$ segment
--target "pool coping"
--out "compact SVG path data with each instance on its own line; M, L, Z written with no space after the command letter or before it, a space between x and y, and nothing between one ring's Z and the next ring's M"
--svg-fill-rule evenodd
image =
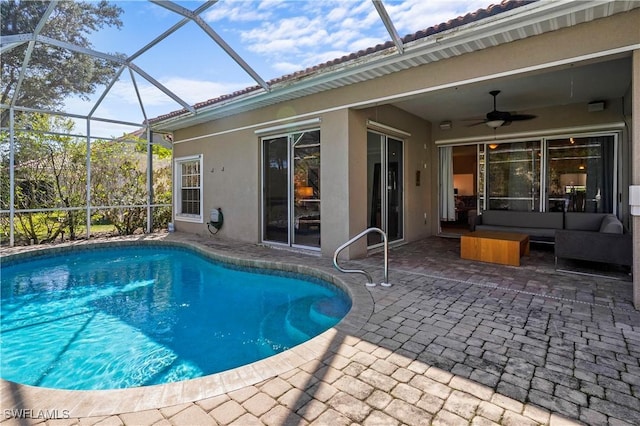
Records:
M2 263L81 249L117 247L137 245L151 246L180 247L192 250L211 259L236 266L276 270L319 278L340 287L352 300L351 310L338 324L306 342L278 354L243 366L199 378L166 384L114 390L66 390L36 387L0 379L0 392L3 409L47 410L56 407L65 407L73 417L103 416L165 407L214 397L255 384L290 371L312 361L318 361L332 352L331 348L362 328L373 312L374 306L372 295L362 284L358 284L326 268L296 264L290 262L244 258L222 253L218 250L193 241L182 241L172 238L161 240L126 240L97 242L93 241L62 245L1 256Z

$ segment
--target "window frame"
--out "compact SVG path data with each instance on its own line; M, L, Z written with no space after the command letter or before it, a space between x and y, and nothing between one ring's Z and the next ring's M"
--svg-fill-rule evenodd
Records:
M203 206L203 155L201 154L174 158L174 220L179 221L197 223L204 223ZM198 202L200 207L198 215L182 213L182 176L182 164L191 162L199 162L199 184L197 188L199 191L199 198Z

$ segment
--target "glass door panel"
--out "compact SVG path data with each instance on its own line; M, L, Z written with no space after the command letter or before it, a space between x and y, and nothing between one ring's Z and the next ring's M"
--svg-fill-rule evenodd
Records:
M368 190L367 209L368 227L375 227L383 229L383 217L382 200L384 184L382 177L382 152L383 139L382 135L368 131L367 140L367 162L368 160L367 174ZM370 233L367 237L369 246L383 242L381 236L377 233Z
M289 244L289 214L288 203L289 186L288 137L280 137L263 141L263 240Z
M387 226L386 230L389 241L399 240L403 238L403 182L402 178L403 174L403 150L402 141L390 138L387 138L387 206Z
M541 158L540 141L531 141L529 142L518 142L495 144L488 144L485 157L487 172L486 180L487 188L488 210L538 211L540 207L540 170Z
M320 217L320 146L319 131L312 131L293 135L293 164L294 168L293 177L293 215L293 239L292 244L310 247L320 247L320 228L321 224Z
M386 232L389 241L395 241L403 238L404 191L403 186L403 141L373 132L368 132L367 139L367 215L368 227L377 227ZM382 243L382 237L376 233L371 233L367 235L369 247Z
M320 130L315 130L291 134L262 141L263 151L263 241L315 248L320 248Z
M614 161L614 136L609 136L598 137L568 138L563 139L549 140L547 144L547 211L593 212L612 213L614 201L613 193Z

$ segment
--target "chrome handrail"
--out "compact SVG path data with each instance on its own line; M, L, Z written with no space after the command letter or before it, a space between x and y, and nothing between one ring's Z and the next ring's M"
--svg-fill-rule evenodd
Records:
M384 244L384 280L380 285L387 287L391 286L388 279L388 241L386 233L379 228L373 227L363 231L336 249L334 253L333 261L335 268L344 273L359 273L365 275L368 280L366 284L367 286L372 287L376 285L373 280L370 274L364 270L354 269L351 270L340 267L337 260L341 251L362 237L372 232L377 232L382 235Z

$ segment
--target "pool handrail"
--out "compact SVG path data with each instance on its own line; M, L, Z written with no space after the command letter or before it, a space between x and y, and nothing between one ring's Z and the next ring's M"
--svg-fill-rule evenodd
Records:
M341 251L362 237L372 232L377 232L382 235L384 244L384 281L379 284L385 287L390 287L391 285L388 279L388 239L386 233L381 229L374 226L363 231L346 242L336 249L334 253L333 261L335 268L344 273L359 273L365 275L367 279L366 286L372 287L376 285L369 273L363 270L355 269L345 269L339 266L338 261L338 257Z

